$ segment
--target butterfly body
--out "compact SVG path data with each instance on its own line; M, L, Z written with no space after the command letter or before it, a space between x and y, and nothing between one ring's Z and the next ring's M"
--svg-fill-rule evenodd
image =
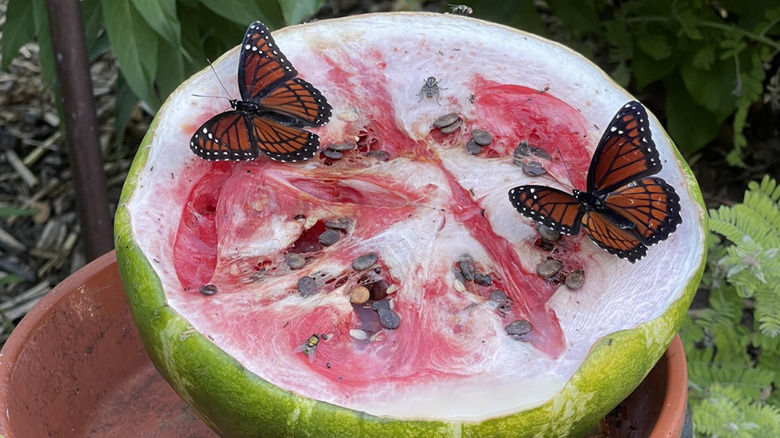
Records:
M253 160L262 152L273 160L284 162L304 161L314 156L319 148L319 137L303 128L324 125L330 118L331 108L324 96L313 85L297 76L297 71L276 46L269 30L261 22L254 22L249 27L242 43L238 71L238 83L241 99L230 99L231 110L216 115L204 123L193 135L190 142L190 148L196 155L208 160Z
M646 253L648 246L666 239L682 221L680 214L679 197L671 186L661 178L652 176L661 170L660 158L651 137L646 111L638 102L629 102L615 116L599 142L590 165L587 178L587 190L574 189L572 194L547 186L533 185L515 187L509 191L509 199L518 212L561 233L575 235L582 227L593 241L610 253L633 262L642 258Z

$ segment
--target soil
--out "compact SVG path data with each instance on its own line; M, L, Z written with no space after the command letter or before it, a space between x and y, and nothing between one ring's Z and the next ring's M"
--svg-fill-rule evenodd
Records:
M51 89L44 84L37 58L37 45L30 43L22 48L7 70L0 72L0 346L25 313L51 288L86 263L75 204L74 187L60 120ZM746 168L730 167L724 158L731 147L731 136L726 127L714 143L687 158L699 180L707 205L711 208L740 201L748 181L758 180L766 173L777 178L780 158L779 110L770 103L757 103L751 110L748 134L749 147L744 150ZM114 94L117 72L113 59L105 57L92 64L91 73L100 129L99 133L110 205L113 214L128 169L137 148L153 116L137 107L127 129L118 141L114 128ZM407 1L340 0L327 2L316 18L323 18L367 12L403 9ZM640 100L649 102L650 109L663 120L662 105L652 105L659 99L639 95ZM447 11L446 2L421 2L425 10ZM4 2L0 0L0 22L4 19Z

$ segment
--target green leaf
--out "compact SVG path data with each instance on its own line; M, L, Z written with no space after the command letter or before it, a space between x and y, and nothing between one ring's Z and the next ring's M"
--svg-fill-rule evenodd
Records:
M115 132L114 137L115 145L118 150L123 141L126 129L129 123L133 111L138 103L138 99L129 86L123 75L120 72L117 78L115 96L115 120L114 124Z
M199 0L201 4L215 13L246 28L252 21L259 20L272 30L282 26L284 22L282 12L277 1L273 1L219 0ZM236 44L240 43L239 39Z
M543 36L548 34L547 29L541 20L538 13L535 8L532 1L510 2L503 0L476 0L469 2L469 6L474 10L473 16L483 19L511 26Z
M162 40L159 47L159 65L165 65L165 68L158 71L156 83L162 99L164 99L177 87L186 79L185 64L180 46L173 46Z
M32 40L35 36L35 23L33 15L33 3L29 0L9 0L7 6L5 22L2 29L2 36L0 52L2 59L2 64L1 68L5 70L23 45Z
M717 136L719 125L717 118L711 113L695 102L678 77L671 77L664 81L666 88L666 98L665 109L667 117L667 124L668 132L681 150L688 154L695 152L703 147Z
M597 12L593 0L548 0L547 3L556 18L560 19L568 31L576 36L600 32L600 18Z
M4 218L18 216L33 216L36 212L35 210L19 208L17 207L0 207L0 218Z
M641 90L651 83L661 80L673 74L678 74L674 71L678 68L680 54L677 52L669 59L659 62L653 59L641 51L637 51L632 61L632 70L636 83L636 89Z
M637 40L637 44L640 49L641 50L655 60L659 61L669 57L672 52L671 46L664 35L660 34L649 34Z
M47 5L46 0L33 0L33 13L39 49L39 59L41 66L43 81L46 86L52 84L56 75L56 68L54 60L51 38Z
M81 0L81 9L82 19L84 26L86 46L91 56L93 47L102 33L103 23L103 15L102 11L101 0Z
M699 40L703 39L702 33L698 30L697 26L702 20L694 14L691 10L684 10L679 12L676 16L684 32L690 39L695 40Z
M180 33L181 35L180 23L177 16L176 5L176 0L131 0L133 5L149 26L168 43L178 47L181 43Z
M114 0L102 3L106 28L112 47L124 76L135 94L156 110L160 104L160 98L154 90L154 82L157 71L158 52L159 42L156 35L128 0Z
M715 61L716 58L715 53L717 49L716 45L712 44L707 44L703 46L694 54L691 62L693 67L704 70L709 70Z
M10 274L0 278L0 286L8 286L20 283L25 280L24 279L23 277L17 274Z
M321 7L324 3L324 0L278 0L279 4L281 7L285 22L287 25L291 25L300 23L314 15Z
M732 92L736 82L736 70L734 61L729 62L717 61L708 71L694 66L692 60L688 60L681 65L681 76L689 93L698 104L707 109L708 112L715 116L718 124L735 112L736 98Z

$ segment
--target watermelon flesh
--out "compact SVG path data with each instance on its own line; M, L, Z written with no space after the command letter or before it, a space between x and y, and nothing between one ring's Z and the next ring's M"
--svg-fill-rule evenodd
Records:
M631 97L609 84L584 61L557 46L526 39L523 53L508 52L504 37L475 42L469 35L476 20L454 18L459 30L446 29L447 38L419 38L378 19L358 39L336 26L313 40L306 31L275 33L278 44L306 80L318 87L333 107L333 119L324 127L314 129L323 145L348 142L356 145L337 161L320 155L302 164L276 163L262 156L251 163L207 162L188 152L188 139L201 123L227 107L225 101L192 96L223 93L212 72L198 74L163 107L166 122L158 125L134 194L127 204L134 236L160 280L169 306L246 369L274 385L299 395L379 417L479 422L540 406L561 391L600 338L656 319L681 298L698 270L703 252L702 214L672 147L655 120L651 121L664 168L660 175L680 193L683 223L668 240L652 247L645 259L633 265L608 254L582 235L561 238L553 250L537 246L539 236L532 222L517 214L505 197L511 186L540 183L561 188L584 187L591 154L613 113ZM528 177L511 159L521 140L548 151L545 177ZM536 274L536 266L549 257L563 262L563 276L580 268L586 273L583 288L573 291L562 285L561 276L548 281ZM237 50L215 62L216 72L234 96ZM464 148L476 128L492 133L492 142L475 156ZM431 126L439 115L456 112L464 125L449 135ZM417 96L430 74L439 79L439 99ZM350 293L359 285L371 290L373 298L363 305L350 302ZM531 331L521 336L508 335L506 327L517 320L530 322ZM397 328L390 328L371 305L378 303L397 317ZM659 356L674 331L664 326L652 351ZM353 269L353 261L371 253L378 260L366 270ZM491 282L463 281L464 270L471 268ZM313 279L315 292L302 294L298 285L304 276ZM325 245L319 240L327 230L336 231L337 242ZM301 269L289 266L290 253L307 260ZM534 61L534 67L523 71L524 56ZM314 347L304 347L314 333L319 339ZM496 290L509 299L497 304ZM561 69L589 74L565 75ZM201 293L206 285L214 294Z

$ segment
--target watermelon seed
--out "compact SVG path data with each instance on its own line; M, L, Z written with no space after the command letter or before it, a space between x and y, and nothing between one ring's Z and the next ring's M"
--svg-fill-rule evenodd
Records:
M511 311L512 301L504 292L498 289L494 289L490 294L488 300L496 305L496 310L502 318Z
M476 273L474 275L474 282L480 285L482 285L487 286L492 284L492 276L488 274L484 274Z
M324 246L330 246L336 243L341 237L339 232L332 229L328 229L319 235L318 239L320 243Z
M332 363L328 362L326 363L326 367L330 369L331 368L331 364Z
M400 325L400 316L394 311L390 307L389 301L377 301L372 304L372 308L377 312L379 318L379 322L382 327L389 330L396 330Z
M536 270L538 275L544 279L548 279L554 275L559 272L563 265L563 262L553 259L547 259L537 265Z
M468 281L473 281L475 277L475 270L473 258L469 254L464 254L460 256L459 266L460 270L464 277Z
M456 278L453 283L453 286L456 291L460 293L465 293L467 290L465 286L464 282Z
M460 269L456 268L454 269L453 270L453 276L454 274L456 280L462 282L460 283L465 284L466 280L462 273L461 273Z
M523 336L530 332L532 328L530 321L520 319L511 323L505 327L506 333L512 337L517 340L523 340Z
M342 156L344 155L342 151L336 150L330 148L326 148L322 153L325 157L331 159L335 160L339 160L344 157Z
M204 295L209 296L215 295L218 291L218 289L216 285L212 284L207 284L199 288L200 293Z
M342 217L330 220L325 222L325 227L336 230L344 231L348 231L352 224L352 222L349 218Z
M450 134L454 132L459 129L462 125L462 123L460 119L459 118L456 122L450 125L441 128L441 133L447 135L445 134Z
M539 222L536 223L536 228L541 237L546 241L552 243L556 242L561 237L561 233L560 233L545 225Z
M385 292L389 295L395 293L399 288L397 284L391 284L387 289Z
M312 295L316 293L316 283L315 279L310 276L304 276L299 279L297 283L297 287L299 294L303 297L307 297Z
M368 335L365 331L357 329L351 329L350 328L349 333L351 337L357 340L368 340Z
M342 142L338 143L335 143L330 145L328 148L335 151L342 151L340 152L346 151L353 150L358 146L354 143L346 142Z
M369 289L364 286L356 286L351 290L350 295L350 301L355 304L362 304L368 301L370 297L370 293Z
M453 113L446 114L436 119L433 123L433 128L442 128L451 125L460 119L458 114L453 112Z
M383 280L379 280L377 281L366 285L370 292L370 299L376 301L381 300L387 296L387 290L389 286L387 282Z
M296 270L300 269L305 265L306 261L304 257L297 253L287 253L284 257L286 265L292 270Z
M474 129L472 132L472 139L477 145L481 146L485 146L489 145L492 141L492 135L486 131L479 129Z
M381 150L372 150L367 152L367 156L375 158L380 161L386 162L390 159L390 155L387 151Z
M481 153L483 149L482 145L477 144L474 139L472 139L467 142L465 147L468 154L471 155L477 155Z
M570 290L575 290L580 288L584 282L584 272L581 268L573 271L566 277L565 284Z
M531 161L530 163L522 163L522 170L526 175L534 177L543 175L547 173L547 172L541 164L535 161Z
M366 270L375 264L378 260L378 256L374 253L369 253L360 256L355 259L352 263L352 268L356 271L362 271Z

